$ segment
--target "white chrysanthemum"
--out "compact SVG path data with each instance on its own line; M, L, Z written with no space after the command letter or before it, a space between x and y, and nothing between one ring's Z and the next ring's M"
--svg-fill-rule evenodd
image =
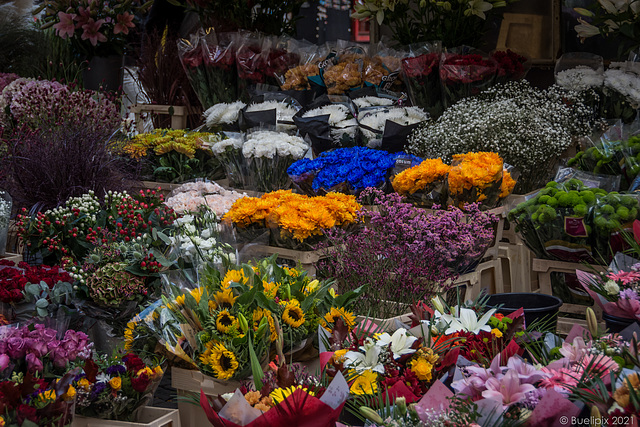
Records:
M638 108L640 105L640 77L634 73L626 72L621 69L610 69L605 72L604 81L605 87L609 88L618 92L622 95L627 98L627 100L634 108Z
M425 111L418 107L399 107L399 108L375 110L367 113L360 117L359 121L362 126L361 129L365 137L368 139L376 138L377 134L366 128L377 130L380 133L384 131L385 125L387 120L406 126L424 121L428 119L428 115Z
M208 127L213 127L222 124L230 124L235 123L238 119L239 111L247 105L241 101L237 101L232 103L223 103L215 104L204 112L203 116Z
M249 105L246 111L249 112L261 111L276 110L276 117L278 122L284 121L293 122L293 117L298 111L295 107L283 101L270 100L263 102Z
M304 113L302 117L314 117L326 115L329 115L329 126L338 126L340 122L346 120L349 114L349 109L345 105L339 104L332 104L310 110Z
M212 151L217 154L220 154L224 152L229 148L236 149L241 149L244 143L243 139L239 138L229 138L220 141L214 144L211 148Z
M290 135L284 133L271 131L259 131L248 135L242 149L244 157L248 158L255 157L264 157L272 159L277 155L282 157L286 157L290 156L296 159L302 158L306 153L308 146L301 137Z
M556 84L564 88L577 91L582 91L590 88L602 86L604 79L604 75L600 72L591 68L591 67L581 65L574 68L565 70L560 72L555 76Z
M388 98L384 98L372 96L366 96L364 97L353 99L353 103L360 109L368 107L377 106L391 106L394 101Z

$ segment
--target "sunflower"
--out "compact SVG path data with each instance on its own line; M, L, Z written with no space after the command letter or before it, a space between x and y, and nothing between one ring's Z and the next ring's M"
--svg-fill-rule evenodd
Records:
M299 305L296 300L294 300L286 303L282 316L284 322L292 327L297 328L301 326L305 321L305 317L304 313Z
M276 404L278 404L283 401L289 396L294 393L297 389L301 389L309 395L314 397L315 393L313 391L309 390L301 385L292 386L285 388L278 388L272 391L269 396L271 397Z
M220 291L215 294L214 298L219 307L224 308L231 308L234 304L237 298L233 293L231 289L225 289L222 291Z
M228 333L233 330L239 330L239 324L237 318L229 313L229 311L225 309L218 313L216 320L216 328L219 332L224 333Z
M215 377L219 379L226 380L231 379L237 370L239 365L235 354L229 350L221 343L214 344L211 342L207 344L208 349L201 357L201 361L212 369Z
M222 281L221 287L224 289L230 288L230 283L239 283L244 284L248 281L244 275L243 270L228 270L224 277Z
M321 322L322 326L329 331L331 331L330 325L333 325L337 319L342 318L349 331L355 326L355 315L342 307L338 308L332 307L330 312L325 315Z

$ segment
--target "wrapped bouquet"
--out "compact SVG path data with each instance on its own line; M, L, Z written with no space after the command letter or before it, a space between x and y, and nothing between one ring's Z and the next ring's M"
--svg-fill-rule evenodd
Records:
M420 107L399 107L395 108L373 108L365 110L360 110L358 117L359 127L365 143L369 148L379 148L387 151L394 152L403 151L405 146L407 137L416 127L420 123L426 121L429 117L427 113Z
M231 190L227 190L215 183L198 181L199 182L186 183L175 189L165 202L168 207L178 214L182 214L191 211L196 211L202 206L206 206L218 217L222 217L230 208L233 203L238 199L246 196L246 194Z
M429 208L434 204L440 205L446 202L446 179L451 167L445 164L439 159L427 159L418 165L404 170L393 177L392 184L394 190L401 195L409 202L417 206Z
M402 69L403 79L407 87L412 104L422 108L435 118L439 117L443 110L442 101L439 66L440 68L441 44L437 42L433 44L417 45L412 45L409 56L402 60Z
M342 102L332 103L330 99L326 98L324 100L320 97L313 105L306 109L302 110L293 118L301 134L309 137L312 143L313 150L316 155L332 148L356 145L356 140L358 133L358 123L355 117L355 112L349 104Z
M440 80L442 85L443 95L443 101L445 108L451 106L461 99L478 94L493 84L497 70L497 64L495 60L482 52L470 49L466 47L455 49L443 53L440 62Z

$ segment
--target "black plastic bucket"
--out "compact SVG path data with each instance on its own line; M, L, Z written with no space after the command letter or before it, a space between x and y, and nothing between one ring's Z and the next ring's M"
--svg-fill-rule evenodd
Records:
M503 315L507 315L516 311L520 308L524 308L525 325L531 325L535 322L544 322L545 325L549 325L552 331L556 331L557 321L557 316L559 309L563 304L563 301L557 297L543 294L533 293L503 293L499 294L490 295L487 302L487 306L496 308L500 306L497 311Z
M603 320L605 321L605 325L607 329L610 333L618 333L638 320L629 318L624 318L604 313L603 312Z

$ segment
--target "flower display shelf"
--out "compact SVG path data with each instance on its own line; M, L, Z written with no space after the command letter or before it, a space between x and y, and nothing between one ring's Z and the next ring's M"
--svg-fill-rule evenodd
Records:
M306 271L309 276L313 277L316 273L316 263L323 259L327 258L332 254L330 249L311 251L304 251L288 249L280 247L263 245L251 245L250 249L250 253L267 257L277 253L279 259L280 258L296 262L300 267Z
M240 385L240 381L220 381L195 370L188 370L176 367L172 367L171 376L171 386L177 390L178 402L178 408L180 416L180 422L179 426L186 427L201 427L210 425L204 411L200 406L189 401L189 398L195 394L199 400L200 390L204 391L206 395L210 396L234 392Z
M0 260L6 260L11 261L17 264L23 260L23 258L21 254L10 253L8 252L3 255L0 255Z
M493 259L481 263L476 267L474 271L460 275L450 288L461 287L465 287L464 300L475 299L484 288L489 294L511 292L510 286L505 286L506 284L503 278L503 267L501 259Z
M586 264L565 262L559 261L534 258L532 261L532 270L537 277L537 281L532 282L532 289L522 292L538 292L552 296L551 273L558 273L575 274L576 270L592 272L594 269L599 272L607 270L605 266L590 266ZM575 323L587 328L586 320L572 317L562 317L569 315L585 317L584 316L587 305L565 303L560 307L558 320L557 333L567 335ZM595 302L591 307L594 311L600 326L604 329L604 324L602 320L602 310Z
M130 107L130 111L134 114L135 118L136 130L140 133L144 133L144 124L143 113L148 113L158 115L169 115L171 118L171 129L187 129L187 120L189 113L188 109L184 106L175 106L146 104L135 104Z
M178 410L174 409L159 408L153 407L145 407L141 409L140 422L133 422L105 420L76 415L71 425L73 427L181 427L181 424Z

